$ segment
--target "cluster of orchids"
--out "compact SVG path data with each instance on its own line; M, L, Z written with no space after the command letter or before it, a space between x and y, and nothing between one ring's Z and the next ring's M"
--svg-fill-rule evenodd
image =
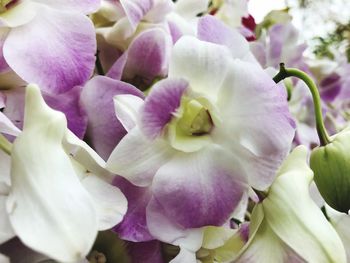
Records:
M350 95L350 65L340 49L333 60L318 60L304 55L307 46L294 26L287 11L272 11L258 26L248 11L246 0L1 0L0 8L0 263L28 263L51 262L76 263L219 263L350 262Z

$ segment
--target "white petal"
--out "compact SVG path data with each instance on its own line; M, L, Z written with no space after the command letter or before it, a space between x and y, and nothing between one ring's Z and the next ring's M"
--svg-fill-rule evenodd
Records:
M67 129L65 135L63 139L63 144L66 151L73 155L74 159L80 163L89 171L102 177L107 181L112 181L113 177L105 168L106 167L106 163L88 144L81 140L73 133Z
M153 177L160 166L168 160L174 152L165 142L158 140L150 141L143 136L138 128L136 126L123 138L113 151L107 162L107 168L114 173L124 177L137 186L147 186L151 184Z
M15 236L15 234L10 223L6 209L6 205L7 197L8 196L0 195L0 244L1 244L7 241ZM2 262L1 259L0 262Z
M295 252L280 240L275 234L267 223L264 220L259 227L258 231L254 235L254 240L250 243L248 247L234 262L240 263L253 262L265 263L276 262L290 262L301 263L306 262L301 258L295 254ZM258 207L259 213L262 211L262 207ZM256 216L253 212L252 216ZM257 212L256 209L254 212Z
M45 103L37 86L31 85L27 87L25 108L24 127L23 131L13 144L12 154L11 177L12 188L7 201L7 208L12 226L21 241L29 247L56 260L66 262L73 262L85 257L91 248L97 234L97 217L93 201L78 179L69 157L62 147L62 142L67 126L67 122L63 114L49 108Z
M270 189L266 198L256 206L252 213L250 227L250 238L242 252L237 262L346 262L345 250L338 235L324 216L319 208L312 200L309 195L309 186L313 178L313 174L307 163L307 149L303 146L299 146L288 157L280 169L277 177Z
M327 215L329 216L330 220L331 223L337 232L342 241L345 248L347 255L347 259L349 263L350 261L350 230L349 225L350 227L350 216L347 214L338 212L327 205L326 206Z
M99 229L100 231L109 229L121 222L127 210L127 200L123 193L116 187L112 185L107 183L96 176L91 174L84 178L82 182L84 186L93 198L96 206L99 219Z
M202 41L190 36L184 36L177 41L174 47L169 68L169 76L176 78L183 78L188 81L192 90L205 94L215 101L217 95L218 89L223 81L227 71L229 60L231 56L230 52L226 47L211 43Z
M113 98L114 102L115 109L116 115L118 119L126 130L129 131L135 126L139 117L139 110L143 104L143 100L140 97L129 94L125 94L121 95L118 95Z
M219 133L216 139L221 141L220 143L226 146L232 150L242 162L247 172L250 185L256 189L261 190L265 190L272 182L280 165L290 150L295 130L294 123L288 109L286 98L284 93L260 67L252 63L236 60L230 65L230 69L220 90L217 103L222 121L222 125L213 130L213 134Z
M268 197L263 201L263 205L266 219L269 224L278 237L298 254L308 262L322 262L327 259L331 262L346 262L345 250L339 237L334 229L324 216L319 208L313 201L309 195L309 186L313 177L313 173L306 163L307 157L307 152L306 147L298 147L292 153L279 171L279 175L270 189Z
M203 241L202 248L213 249L218 248L225 245L225 244L232 236L236 234L238 230L236 229L232 229L228 227L224 226L220 227L209 226L205 228L204 233L204 237Z
M196 17L199 14L206 11L208 7L209 1L207 0L177 0L175 6L175 11L181 15L182 16L188 19Z

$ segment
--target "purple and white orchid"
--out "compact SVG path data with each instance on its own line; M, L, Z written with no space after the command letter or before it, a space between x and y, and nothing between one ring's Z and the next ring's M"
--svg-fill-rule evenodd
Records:
M75 86L83 84L87 81L93 72L95 59L96 43L93 24L86 15L96 11L99 6L99 0L78 1L74 0L45 1L41 0L12 0L1 2L0 22L1 32L1 72L12 70L22 79L28 83L37 83L43 89L52 93L60 93L69 90Z
M306 58L308 46L292 19L293 7L268 13L259 25L252 15L255 1L238 0L2 0L0 7L0 262L33 263L53 262L86 263L144 263L335 262L344 263L349 259L348 196L350 189L347 136L349 127L349 55L342 45L327 61L316 58L322 52ZM341 32L340 38L347 39L348 35Z
M161 239L162 235L170 235L171 230L165 231L159 226L160 214L171 225L183 230L212 225L220 226L228 220L250 187L264 191L273 181L276 171L289 150L294 133L294 124L288 111L284 93L257 64L232 58L232 54L229 49L223 46L199 40L193 37L182 37L176 44L173 50L168 78L155 84L145 101L132 95L119 95L115 97L117 116L128 132L114 150L108 160L107 166L111 171L124 177L137 186L150 188L152 196L147 206L147 225L152 229L150 233ZM153 223L158 225L157 233L151 232L155 230Z

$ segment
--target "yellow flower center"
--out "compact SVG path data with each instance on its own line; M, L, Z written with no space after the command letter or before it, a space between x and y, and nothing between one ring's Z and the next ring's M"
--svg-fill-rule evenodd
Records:
M214 126L212 117L208 105L208 101L203 98L199 98L195 99L187 97L183 97L179 108L170 122L167 127L166 136L173 148L186 152L191 152L196 151L208 144L210 141L210 133Z
M178 122L179 128L181 128L184 133L188 135L193 135L197 136L209 133L212 127L212 123L210 115L208 111L201 103L194 99L191 100L185 105L183 114Z

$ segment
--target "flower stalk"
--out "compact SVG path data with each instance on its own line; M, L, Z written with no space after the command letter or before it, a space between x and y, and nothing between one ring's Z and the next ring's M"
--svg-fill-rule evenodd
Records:
M312 79L304 72L300 70L293 68L285 68L284 63L280 63L280 70L277 75L272 79L277 83L286 78L291 77L295 77L302 80L306 84L310 91L312 95L313 102L316 122L316 127L321 146L324 146L330 143L331 141L324 124L323 119L321 104L321 99L316 85Z

